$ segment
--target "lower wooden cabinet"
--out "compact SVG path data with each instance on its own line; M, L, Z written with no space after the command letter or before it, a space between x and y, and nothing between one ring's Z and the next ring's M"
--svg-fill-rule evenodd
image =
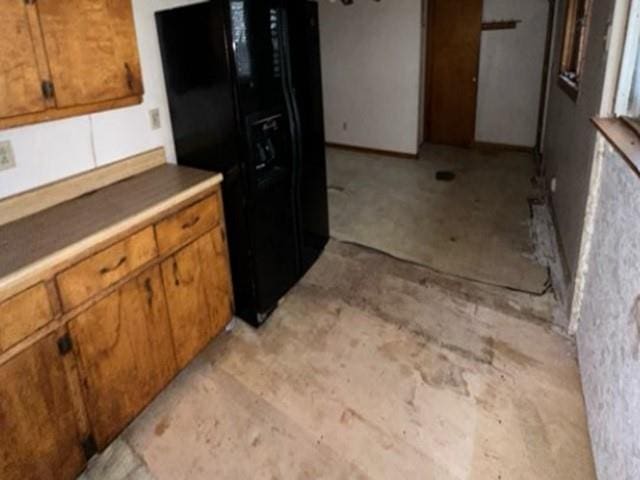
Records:
M161 265L178 365L181 369L200 352L224 327L232 317L232 294L225 242L221 228L218 227L167 259Z
M0 367L0 478L7 480L37 479L42 480L65 480L75 478L82 470L86 461L79 436L75 415L62 360L57 344L58 334L50 334Z
M69 328L82 379L87 409L98 449L102 450L153 398L176 375L177 369L166 305L159 268L155 267L130 281L69 322Z
M0 303L0 352L4 351L21 341L53 319L54 316L48 296L46 288L44 284L40 283L19 294L4 302Z
M233 312L233 296L219 189L180 209L172 210L135 230L98 251L79 255L77 261L62 265L30 287L0 303L0 480L72 480L81 472L89 456L104 449L153 399L231 320ZM165 249L157 248L162 240Z

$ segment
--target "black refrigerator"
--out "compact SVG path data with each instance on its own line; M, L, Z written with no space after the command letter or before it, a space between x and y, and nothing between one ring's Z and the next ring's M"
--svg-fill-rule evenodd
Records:
M254 326L262 324L285 294L304 274L320 255L329 237L318 14L316 2L304 0L215 0L159 12L156 17L178 164L224 173L223 195L237 315Z

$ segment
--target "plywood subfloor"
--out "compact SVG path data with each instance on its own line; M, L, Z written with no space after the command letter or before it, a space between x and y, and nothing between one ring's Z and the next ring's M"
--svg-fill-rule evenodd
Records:
M369 246L403 259L414 261L440 271L461 277L536 293L544 291L548 277L546 268L535 261L533 254L534 250L529 231L530 212L527 198L533 193L531 179L534 174L533 155L517 152L483 152L455 147L428 145L421 152L419 160L409 160L335 149L327 149L331 230L333 238ZM435 180L437 171L449 171L455 174L455 179L449 182Z
M156 400L103 455L93 461L84 479L167 479L425 479L584 480L595 479L573 344L548 327L549 304L542 298L469 283L356 246L332 242L316 266L288 296L264 328L257 331L241 323L212 343Z

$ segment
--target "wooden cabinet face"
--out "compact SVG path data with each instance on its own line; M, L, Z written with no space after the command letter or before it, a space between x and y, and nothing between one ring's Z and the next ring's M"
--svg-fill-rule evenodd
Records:
M159 267L154 267L131 281L72 320L69 327L83 380L86 405L98 448L102 450L155 396L172 378L177 370Z
M52 78L55 90L55 100L58 107L70 107L133 96L142 94L142 86L131 0L38 0L38 11Z
M214 196L208 197L174 214L163 220L156 225L156 230L158 242L158 246L160 253L164 253L185 243L191 239L195 239L219 224L220 220L221 210L219 202L219 194L215 194Z
M60 294L63 309L67 311L81 304L88 299L120 280L157 256L157 248L153 228L148 227L76 264L65 271L57 275L56 279Z
M5 351L31 334L49 322L53 317L53 312L49 300L47 291L45 285L40 283L17 295L0 304L0 352Z
M163 262L162 270L178 366L183 367L199 353L215 335L221 331L231 318L232 312L230 276L225 242L222 235L222 230L218 227Z
M47 107L42 91L42 78L38 68L32 35L29 24L28 9L32 7L26 5L25 0L4 0L0 9L0 57L2 64L0 71L0 117L8 117L42 111Z
M4 480L21 480L30 478L44 480L73 479L82 469L85 462L77 427L62 360L57 347L57 337L52 333L0 367L0 477Z

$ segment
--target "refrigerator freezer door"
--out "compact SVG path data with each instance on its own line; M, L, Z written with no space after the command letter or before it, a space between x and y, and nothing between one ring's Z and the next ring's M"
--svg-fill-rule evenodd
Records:
M320 255L329 239L329 226L323 107L321 62L320 61L320 40L318 26L318 6L316 2L295 0L289 0L288 4L289 22L290 56L292 83L299 114L300 141L301 149L298 177L299 199L299 218L301 241L301 259L302 273L306 272Z

